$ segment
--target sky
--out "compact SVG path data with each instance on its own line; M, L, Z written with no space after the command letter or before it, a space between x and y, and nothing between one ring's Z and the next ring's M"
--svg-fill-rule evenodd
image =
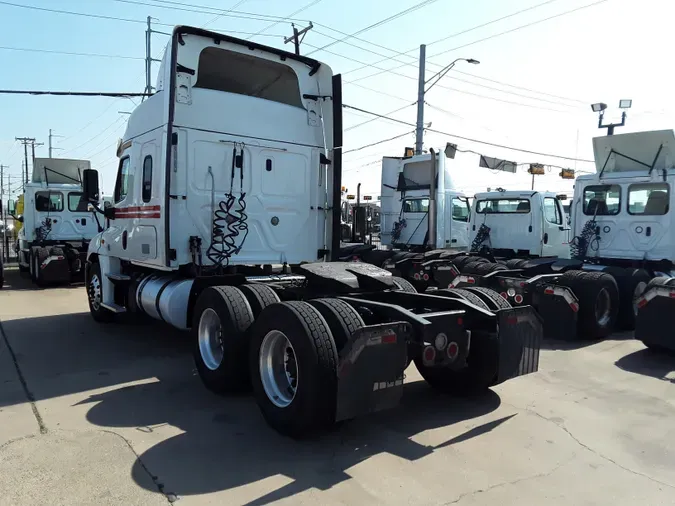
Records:
M405 146L414 146L414 128L416 109L419 44L427 44L427 80L458 57L480 60L479 66L460 61L425 95L425 120L435 132L425 131L425 147L443 148L448 141L457 144L461 152L450 163L456 188L470 194L499 186L511 190L529 189L532 182L525 165L520 165L516 174L495 172L478 166L479 154L523 163L547 164L547 174L535 178L535 189L571 193L573 181L560 179L558 166L594 172L592 137L606 134L597 128L597 118L589 104L604 101L608 106L606 120L619 119L618 99L633 99L626 126L615 133L673 128L675 111L667 49L672 45L670 33L675 6L664 0L390 0L78 0L0 0L0 45L1 89L79 91L143 92L146 18L151 15L154 30L168 33L175 24L193 25L292 50L282 39L292 33L291 19L301 28L312 22L300 52L322 61L343 76L344 104L400 120L388 121L351 109L344 109L344 184L351 194L361 182L363 195L380 194L380 164L383 156L403 156ZM9 95L0 93L0 164L5 165L4 192L20 189L23 148L14 137L33 137L44 146L36 146L36 157L48 156L49 129L53 129L53 157L89 159L101 175L104 194L112 193L117 167L115 148L137 99ZM152 55L159 59L169 37L156 32L152 37ZM159 65L153 64L153 86ZM386 20L409 8L404 15Z

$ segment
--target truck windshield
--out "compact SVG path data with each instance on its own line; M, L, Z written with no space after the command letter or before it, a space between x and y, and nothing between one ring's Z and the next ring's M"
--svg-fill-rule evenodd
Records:
M476 208L476 212L481 214L490 213L530 213L530 201L526 199L514 198L509 199L490 199L477 201Z
M297 76L292 68L285 64L214 47L207 47L201 51L199 58L197 80L195 87L261 98L297 107L303 107L300 95L300 89Z
M60 192L43 191L35 193L35 200L36 210L40 212L59 212L63 211L63 194Z
M621 190L619 185L595 185L584 188L583 201L583 211L585 215L594 216L618 215L620 209L621 195Z
M74 212L87 212L88 208L88 202L83 198L83 194L79 192L70 192L68 195L68 207L69 211Z

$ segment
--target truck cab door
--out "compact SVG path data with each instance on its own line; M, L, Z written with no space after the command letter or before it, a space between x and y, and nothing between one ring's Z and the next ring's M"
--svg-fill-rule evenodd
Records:
M470 244L469 241L469 219L471 214L471 210L467 198L456 194L451 196L450 203L450 220L445 220L450 226L450 243L445 244L445 248L468 248ZM446 239L448 234L446 230Z
M564 219L564 213L562 209L560 201L556 198L546 196L543 200L542 256L555 256L561 258L569 258L568 227Z
M115 218L110 220L110 226L104 231L102 239L105 241L102 246L105 249L104 254L122 259L129 259L129 237L130 229L132 224L131 213L134 196L133 198L134 165L131 154L132 147L129 147L122 155L119 162L118 170L113 199L113 206L115 214Z

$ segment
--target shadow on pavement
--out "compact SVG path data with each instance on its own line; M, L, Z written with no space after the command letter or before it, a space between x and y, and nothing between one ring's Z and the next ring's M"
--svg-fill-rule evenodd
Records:
M267 478L281 475L291 479L290 483L247 504L265 504L314 488L326 490L350 478L348 469L375 455L386 452L412 462L430 454L436 449L479 436L495 429L510 417L486 423L437 446L427 446L410 439L423 431L459 423L494 411L500 404L500 397L492 390L479 398L470 400L447 397L433 391L423 382L405 384L403 403L397 408L349 422L331 432L306 441L296 441L280 436L266 425L252 397L218 397L205 390L195 375L177 382L160 380L153 383L128 387L94 396L81 403L95 403L86 416L91 423L106 427L133 427L142 432L151 432L157 427L168 424L186 432L156 444L140 456L131 473L139 486L147 486L146 467L164 486L164 492L180 495L202 494L235 488Z
M137 325L117 324L97 324L88 312L9 320L2 322L2 329L10 344L29 390L37 401L162 375L167 369L180 367L191 373L193 365L188 334L158 322ZM3 387L0 391L0 407L16 403L18 399L8 397Z
M675 379L666 377L668 374L675 371L675 354L667 351L660 352L646 348L627 355L616 361L615 365L628 372L649 376L673 383L675 383Z
M70 284L49 284L43 287L39 287L31 282L30 273L20 273L17 266L5 266L4 275L4 283L2 289L4 291L16 291L33 290L37 291L44 290L48 290L56 288L65 289L76 289L84 287L84 282L82 281L74 282Z
M599 340L595 339L581 339L571 336L569 340L549 339L544 339L542 342L542 349L556 351L572 351L595 345L603 341L620 341L631 340L633 339L633 335L632 331L620 331L611 334L608 338Z

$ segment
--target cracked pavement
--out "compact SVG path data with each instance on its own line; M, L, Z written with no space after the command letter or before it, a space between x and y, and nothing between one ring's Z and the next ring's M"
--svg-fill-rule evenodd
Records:
M83 287L34 289L14 271L7 271L7 286L0 295L0 505L77 504L308 504L476 505L507 504L598 505L675 505L675 357L654 355L624 334L599 343L545 343L539 373L505 383L479 399L465 400L438 395L428 389L413 367L407 373L404 402L399 408L354 421L314 440L297 442L279 436L266 426L250 396L218 397L204 390L195 374L187 335L157 323L98 325L89 318Z

